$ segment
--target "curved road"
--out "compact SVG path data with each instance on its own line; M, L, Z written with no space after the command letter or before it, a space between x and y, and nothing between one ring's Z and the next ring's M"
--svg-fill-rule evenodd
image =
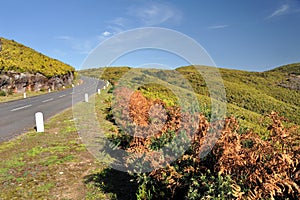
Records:
M33 128L35 125L35 118L34 116L36 112L43 112L45 120L55 115L72 106L72 103L76 103L84 100L84 94L87 93L90 95L96 93L97 88L101 88L105 85L105 81L100 81L96 79L85 77L81 77L84 83L80 85L73 88L62 90L64 91L54 92L46 94L10 102L0 103L0 142L10 139L25 132L30 128Z

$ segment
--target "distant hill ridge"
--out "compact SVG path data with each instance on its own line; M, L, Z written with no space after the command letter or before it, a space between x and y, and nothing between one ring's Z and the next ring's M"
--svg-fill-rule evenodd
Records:
M300 63L294 63L292 64L284 65L271 70L269 71L273 72L271 71L276 72L280 72L290 74L300 75Z

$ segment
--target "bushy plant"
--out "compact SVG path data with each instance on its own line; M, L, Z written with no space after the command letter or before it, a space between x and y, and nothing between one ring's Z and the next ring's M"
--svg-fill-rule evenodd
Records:
M268 126L269 136L267 140L263 140L252 131L241 129L237 119L230 117L220 121L208 122L205 116L199 113L195 113L199 123L188 127L186 122L191 121L192 116L175 107L169 107L160 100L153 100L145 98L141 93L122 88L114 91L118 103L114 105L117 124L124 131L114 134L112 139L118 141L119 147L131 153L137 153L132 156L124 158L124 162L129 166L144 165L155 168L150 173L135 173L139 186L136 194L138 199L245 199L262 199L287 198L294 199L300 195L299 182L300 164L299 131L297 127L284 127L284 118L280 117L274 111L268 116L272 123ZM191 145L182 156L171 163L167 163L165 159L160 159L154 150L158 150L164 147L169 146L173 152L180 152L180 140L174 141L174 137L184 141L190 139ZM158 129L150 125L152 120L148 110L155 105L159 105L154 110L156 120L162 120L164 125ZM136 130L130 138L124 137L128 131ZM163 107L167 112L160 112ZM163 168L157 166L167 165ZM193 136L186 133L194 133Z
M5 91L1 90L0 92L0 96L6 96L7 94Z

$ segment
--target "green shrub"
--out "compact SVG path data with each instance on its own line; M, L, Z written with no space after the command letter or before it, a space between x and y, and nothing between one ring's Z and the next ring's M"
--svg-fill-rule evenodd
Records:
M12 95L14 93L13 90L14 89L10 89L7 91L7 95Z
M0 92L0 96L7 96L7 93L5 91L1 90Z

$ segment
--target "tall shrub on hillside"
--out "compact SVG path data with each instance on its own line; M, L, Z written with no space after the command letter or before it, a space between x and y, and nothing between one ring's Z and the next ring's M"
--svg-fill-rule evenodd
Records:
M111 137L120 147L129 152L134 152L135 157L125 157L124 162L131 166L137 159L139 164L144 164L154 167L166 164L166 168L158 168L148 173L135 174L140 186L137 192L138 199L234 199L254 199L295 198L300 195L299 181L300 167L299 132L296 127L285 128L283 124L284 119L274 112L269 115L271 122L268 128L270 135L269 140L263 140L256 134L250 131L242 132L236 119L230 116L222 121L208 122L205 116L199 113L195 113L199 123L189 127L184 124L192 118L188 113L183 113L177 106L169 107L160 100L149 100L140 93L125 88L115 91L118 104L115 105L114 120L122 129ZM167 145L177 136L182 133L182 129L187 133L196 133L193 135L185 134L191 141L191 145L182 156L173 162L168 164L167 159L159 159L155 151ZM153 127L152 119L164 122L162 126ZM211 150L207 156L201 157L207 150ZM129 136L128 131L135 130L134 134ZM209 130L219 130L213 133ZM126 101L131 103L128 107ZM174 145L175 152L178 147Z

